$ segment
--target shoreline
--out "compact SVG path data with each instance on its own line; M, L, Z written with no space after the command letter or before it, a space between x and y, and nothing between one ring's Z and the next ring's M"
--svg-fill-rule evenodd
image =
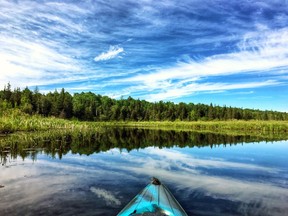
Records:
M63 119L52 117L44 117L37 115L31 115L15 113L8 116L0 116L0 134L7 134L17 132L26 132L56 129L70 129L74 130L96 129L100 127L129 127L153 129L178 130L204 131L223 132L239 132L256 133L288 133L288 121L277 121L269 120L265 121L255 120L250 120L246 121L242 120L212 121L105 121L100 121L100 122L72 120Z

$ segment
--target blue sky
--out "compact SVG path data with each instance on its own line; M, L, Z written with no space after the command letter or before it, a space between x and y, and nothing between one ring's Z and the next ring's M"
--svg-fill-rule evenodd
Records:
M260 1L244 0L166 0L162 1L142 0L113 0L82 1L70 0L65 1L27 0L0 0L0 86L11 83L12 87L38 87L43 93L64 87L68 92L90 91L116 98L130 96L151 101L165 101L203 103L261 109L288 111L288 0L265 0Z

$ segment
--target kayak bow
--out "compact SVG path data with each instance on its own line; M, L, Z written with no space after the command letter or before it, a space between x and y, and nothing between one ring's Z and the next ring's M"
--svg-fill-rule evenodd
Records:
M146 186L142 191L131 200L117 216L135 216L139 215L156 216L154 215L163 216L187 216L187 215L181 206L172 194L165 185L160 182L159 179L153 177L151 183Z

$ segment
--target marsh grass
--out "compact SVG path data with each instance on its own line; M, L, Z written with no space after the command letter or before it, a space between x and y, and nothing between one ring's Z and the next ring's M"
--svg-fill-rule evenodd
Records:
M185 121L165 121L133 122L116 121L110 122L84 122L76 120L67 120L51 117L43 117L39 115L29 115L24 113L17 109L0 111L0 133L5 134L20 131L24 132L52 130L57 129L65 130L88 131L98 130L104 127L133 127L154 129L171 130L194 131L201 131L222 133L229 134L265 134L276 135L288 133L288 121L259 121L255 120L247 121L240 120L222 121L193 121L189 122Z
M177 121L171 122L167 121L159 122L126 122L122 121L104 122L83 122L76 120L67 120L50 117L43 117L39 115L28 115L16 109L0 111L0 153L1 163L5 165L9 158L15 158L19 156L23 158L29 157L35 160L37 157L37 153L41 152L54 157L61 157L69 152L89 155L96 152L106 151L112 148L126 149L129 150L143 148L149 146L170 147L177 146L184 147L188 146L193 147L209 146L232 144L247 143L251 142L288 140L288 121L282 121L197 121L193 122Z
M59 129L63 130L68 129L68 130L87 131L99 128L99 126L92 122L82 122L75 120L66 120L58 118L50 117L43 117L39 115L29 115L24 113L17 109L9 110L0 112L0 134L5 134L17 132L45 131L48 130Z
M255 133L259 134L264 133L288 133L288 121L261 121L253 120L249 121L237 120L232 120L230 121L199 121L187 122L183 121L167 122L166 121L162 122L118 122L114 125L121 126L150 128L165 129L183 130L202 131L223 133L250 133L254 134Z

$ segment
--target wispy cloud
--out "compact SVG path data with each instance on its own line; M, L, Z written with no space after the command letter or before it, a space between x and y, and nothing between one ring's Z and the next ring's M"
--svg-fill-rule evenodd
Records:
M238 44L239 50L231 53L214 55L200 60L191 60L188 62L181 62L172 67L162 69L146 74L142 74L118 81L128 83L133 83L130 85L135 85L135 90L139 89L139 84L143 90L160 91L146 97L155 100L171 99L188 95L197 92L201 92L240 89L250 89L268 86L275 86L281 84L283 80L278 80L277 76L274 80L269 80L261 79L261 76L266 76L270 74L277 75L283 73L283 68L288 69L287 57L288 55L288 28L275 31L271 30L265 31L260 37L257 32L248 33L244 36L242 42ZM259 81L255 82L230 80L234 82L229 83L229 77L238 74L250 76L255 74L259 77ZM227 82L209 82L210 77L221 77ZM128 89L133 92L133 86ZM162 85L166 82L168 85Z
M101 0L96 2L86 1L18 1L1 0L0 5L0 60L1 66L0 85L4 86L9 80L12 85L22 87L39 85L40 89L53 90L57 87L69 86L69 89L81 89L81 86L86 86L84 90L95 90L91 82L102 86L101 92L115 97L127 94L144 99L157 100L177 99L197 93L213 93L233 90L244 91L253 91L253 88L269 89L286 85L288 72L287 59L288 53L287 4L283 1L263 2L230 1L220 0L215 3L207 0L199 1L184 0L177 4L173 1L154 1L140 0L136 2L132 0L118 1L111 4ZM276 95L271 89L269 95ZM255 95L260 91L254 91Z
M103 61L112 59L117 57L120 53L124 52L124 49L122 47L116 46L110 46L109 50L106 52L104 52L94 58L94 61L98 62L99 61Z
M179 97L179 96L183 97L184 96L191 95L195 93L219 93L230 90L245 89L251 89L268 86L274 86L282 83L279 82L274 80L267 80L269 81L258 82L236 83L238 84L220 83L202 83L204 84L199 83L187 84L189 85L178 87L178 86L168 89L164 90L164 92L154 93L147 96L147 99L151 101L157 101L165 99L174 99Z
M65 4L65 7L58 7L57 11L55 4L40 4L36 2L21 2L1 1L0 6L0 13L6 14L1 19L0 27L1 31L0 38L0 47L1 77L0 86L9 81L15 86L24 87L22 86L53 84L73 81L78 79L83 69L83 62L79 62L75 57L82 52L75 48L71 47L64 43L62 39L58 37L58 34L67 35L71 35L85 30L83 26L74 22L73 17L84 13L82 10L74 5ZM67 15L64 15L59 12L63 10L67 11Z
M104 199L104 202L105 200L107 206L119 206L121 205L121 201L115 197L116 196L111 193L111 192L104 189L100 188L91 187L90 189L92 192L98 196L98 198Z
M147 147L146 152L151 155L156 155L160 157L165 159L165 161L175 161L176 165L179 161L180 165L181 169L182 168L186 166L192 168L198 168L202 167L207 168L223 168L221 169L229 168L242 169L258 171L271 172L275 173L276 172L280 170L275 169L252 164L240 163L228 161L218 158L214 158L204 159L196 158L188 154L186 154L176 150L168 149L148 148Z

